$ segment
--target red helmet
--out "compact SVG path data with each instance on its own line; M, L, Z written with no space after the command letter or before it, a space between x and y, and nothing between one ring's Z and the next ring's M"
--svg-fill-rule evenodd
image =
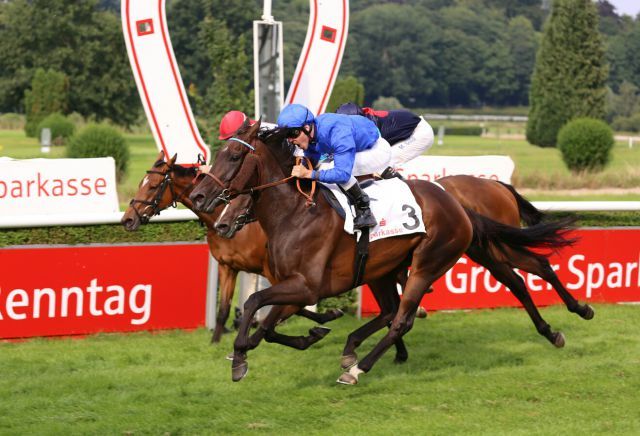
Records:
M235 133L242 125L248 117L242 111L233 110L224 115L221 121L219 131L219 140L225 140L231 138ZM252 124L256 122L252 120L248 120Z

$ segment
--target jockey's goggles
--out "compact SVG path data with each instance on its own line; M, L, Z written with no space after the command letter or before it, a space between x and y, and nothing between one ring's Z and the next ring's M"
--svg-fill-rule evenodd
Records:
M302 131L302 128L291 128L287 130L286 137L289 139L294 139L298 137Z

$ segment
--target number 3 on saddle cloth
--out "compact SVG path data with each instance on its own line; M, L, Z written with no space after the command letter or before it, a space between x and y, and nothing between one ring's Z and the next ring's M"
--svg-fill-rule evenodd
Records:
M421 209L408 186L405 182L397 178L380 180L362 182L361 185L370 198L370 209L378 222L377 226L370 230L369 238L370 242L388 237L417 233L426 233L425 227L422 217ZM354 212L349 204L346 196L336 184L320 184L325 188L327 188L334 197L334 201L327 195L329 202L345 220L344 228L347 233L354 234L353 223Z
M368 243L383 238L416 233L426 233L421 210L407 184L398 178L391 179L361 182L361 186L370 198L370 208L378 223L373 229L364 229L362 237L357 240L354 267L354 281L352 287L354 288L362 284L368 256ZM354 234L353 219L355 214L342 190L335 184L321 184L321 191L327 200L345 221L344 228L347 233Z

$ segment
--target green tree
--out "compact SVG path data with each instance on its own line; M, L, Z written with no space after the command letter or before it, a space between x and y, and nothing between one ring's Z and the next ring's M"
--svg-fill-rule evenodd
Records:
M513 67L514 80L516 87L511 104L520 105L526 105L528 101L531 77L535 62L537 46L536 33L531 22L523 16L517 16L509 21L506 38L509 47L510 57Z
M62 73L56 71L39 68L36 72L30 88L25 91L25 98L26 118L25 131L28 137L35 137L39 135L38 126L44 118L51 114L58 112L62 113L67 110L68 100L68 81L66 76Z
M334 112L342 103L352 102L362 106L364 99L364 86L358 80L358 79L352 76L347 76L347 77L336 80L331 96L327 105L326 112Z
M587 117L603 119L605 115L606 82L608 70L604 57L603 43L598 28L598 18L595 5L589 0L554 0L550 20L545 26L541 46L538 52L531 85L529 118L526 131L528 141L539 146L555 146L558 132L567 121L577 117Z
M64 73L69 81L69 110L80 113L86 117L107 118L124 125L130 124L136 119L140 104L126 53L119 17L110 11L100 11L95 0L73 2L65 0L15 0L3 5L0 14L0 111L23 111L23 98L38 68L52 69Z
M622 20L620 27L621 31L610 39L607 55L611 65L611 74L609 84L614 90L618 90L621 84L626 81L640 87L640 18L633 20L626 15Z
M244 36L233 38L224 22L208 16L199 36L208 57L212 65L211 73L212 83L207 90L204 100L205 104L205 112L208 122L206 127L209 143L213 143L216 137L215 132L223 115L230 110L239 110L251 115L254 108L254 101L251 77L252 70L250 60L244 50Z

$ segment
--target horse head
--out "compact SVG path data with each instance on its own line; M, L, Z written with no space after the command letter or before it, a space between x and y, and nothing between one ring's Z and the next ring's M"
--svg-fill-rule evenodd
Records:
M177 202L182 202L193 187L193 180L197 172L196 168L188 168L175 164L177 154L166 162L164 152L160 152L156 161L150 169L146 171L146 176L140 181L138 190L121 219L121 223L127 231L134 231L142 224L146 224L151 217L170 206L175 207Z
M285 140L285 131L277 129L260 133L260 120L252 126L247 122L239 129L235 136L227 140L217 153L213 164L208 173L200 174L197 186L189 197L197 211L204 212L211 212L218 204L227 203L238 194L251 193L251 189L262 183L267 183L278 179L282 179L290 174L295 158L293 154L294 147Z
M238 196L228 203L214 224L214 228L218 235L226 239L230 239L247 224L256 220L253 210L253 199L251 195L247 194L243 194Z

